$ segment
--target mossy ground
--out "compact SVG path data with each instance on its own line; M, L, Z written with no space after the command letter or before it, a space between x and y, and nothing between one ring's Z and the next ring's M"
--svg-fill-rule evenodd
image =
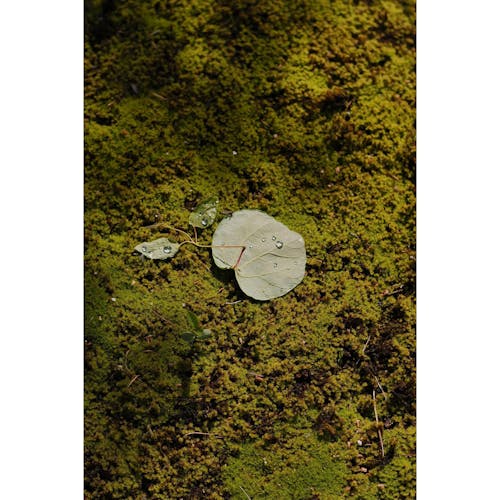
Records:
M243 498L309 499L366 498L399 499L415 497L415 30L413 1L373 1L127 0L94 0L86 4L85 224L86 324L85 351L85 487L87 499ZM186 230L189 212L200 200L218 195L221 210L262 209L304 236L308 255L305 280L290 293L270 302L255 302L241 294L231 273L213 267L209 250L185 247L170 261L144 261L132 251L138 242L155 239L162 232L144 227L161 221ZM193 311L214 336L191 347L180 337L189 327L185 309ZM211 229L200 237L210 243Z

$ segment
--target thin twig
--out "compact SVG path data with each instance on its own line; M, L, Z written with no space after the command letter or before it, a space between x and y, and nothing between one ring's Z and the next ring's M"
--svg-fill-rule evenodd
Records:
M129 383L127 387L128 389L133 383L133 382L139 378L139 375L135 375Z
M160 94L153 92L152 91L152 95L162 100L166 101L168 99L166 98ZM154 32L153 34L155 34Z
M390 292L388 289L384 291L385 292L381 295L385 297L397 294L402 292L404 288L404 285L402 284L398 284L394 286Z
M263 381L265 377L264 376L264 375L257 373L253 371L249 371L247 375L253 376L256 380L261 381Z
M380 429L378 416L376 402L376 397L375 390L373 390L373 400L374 412L377 426L377 430L380 442L382 459L385 455L384 450L384 446L383 441L381 429Z
M367 340L364 345L362 352L364 354L370 340L371 336L371 334L369 334Z
M242 486L239 486L240 488L243 492L247 498L249 500L251 500L251 498L247 493Z
M145 226L144 227L148 229L157 228L165 228L173 230L183 234L190 240L187 240L194 243L192 238L189 234L182 230L172 226L163 222L159 222L151 225Z
M213 436L220 439L224 439L222 438L224 437L217 434L209 433L205 432L193 431L185 434L184 435L185 437L193 435L198 435Z
M373 375L377 383L377 384L381 391L384 396L384 397L387 401L387 395L380 383L379 380L375 374L374 372Z
M180 247L186 244L191 244L199 248L237 248L242 249L236 265L238 264L240 259L243 252L246 248L244 245L205 245L198 243L197 238L196 227L195 230L195 240L187 233L184 231L169 225L162 222L160 222L150 225L144 227L148 229L159 228L159 227L174 230L185 235L188 239L184 241L180 242L179 247Z
M159 312L156 308L153 307L152 310L157 316L165 322L170 324L173 325L175 324L170 320L161 314Z
M130 351L130 349L128 349L125 354L124 358L124 362L123 363L126 370L129 371L129 369L127 363L127 358Z

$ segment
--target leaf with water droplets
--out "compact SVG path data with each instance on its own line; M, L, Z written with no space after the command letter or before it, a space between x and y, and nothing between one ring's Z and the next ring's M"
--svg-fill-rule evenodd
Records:
M195 227L202 228L208 227L214 223L217 213L217 208L219 201L217 197L213 197L199 204L189 216L189 224Z
M218 226L213 236L212 247L212 256L217 266L224 269L234 268L237 281L242 291L247 295L258 300L269 300L286 294L301 282L305 273L306 254L304 241L301 235L293 231L272 217L258 210L242 210L233 213L231 218L223 220Z
M142 255L148 258L152 259L156 259L163 260L171 258L176 254L179 249L180 245L166 238L162 237L151 242L144 242L136 246L135 249L137 251Z

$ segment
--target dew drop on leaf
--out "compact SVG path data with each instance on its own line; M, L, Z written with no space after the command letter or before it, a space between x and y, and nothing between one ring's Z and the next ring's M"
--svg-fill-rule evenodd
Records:
M218 198L213 197L199 204L192 212L189 217L189 224L195 227L202 228L208 227L214 223L217 213L217 209L219 202Z
M170 258L174 256L177 252L180 246L180 245L176 243L171 241L167 238L163 237L150 242L144 242L136 246L134 249L142 255L151 259L157 259L162 260Z
M306 254L304 240L300 235L264 212L256 210L241 210L233 213L231 219L223 219L214 232L212 243L212 255L216 265L221 268L234 270L238 284L245 294L257 300L269 300L286 294L301 282L305 273ZM263 239L275 241L275 245L264 244ZM275 248L281 249L278 253Z

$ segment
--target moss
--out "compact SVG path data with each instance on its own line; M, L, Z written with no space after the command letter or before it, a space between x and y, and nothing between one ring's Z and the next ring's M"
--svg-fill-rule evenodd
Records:
M230 459L224 471L224 476L231 498L248 498L245 493L252 498L267 498L298 499L315 498L330 499L339 498L344 492L347 469L346 463L335 452L333 445L315 440L312 432L303 436L296 436L280 446L272 445L264 446L253 443L246 443L242 444L238 457Z
M89 498L245 498L242 488L253 498L400 498L415 496L415 57L413 1L302 1L292 2L130 0L86 3L85 87L85 231L86 493ZM179 240L179 233L145 227L161 221L185 230L190 210L209 196L219 196L221 210L261 208L304 236L308 255L305 280L291 292L271 302L257 303L240 293L233 276L212 266L209 249L183 249L170 261L150 261L133 254L135 244L164 235ZM215 335L190 347L180 336L189 328L185 310L190 309ZM200 239L209 244L213 228L200 232ZM374 420L373 389L376 393L379 424ZM382 457L378 430L382 430L386 454ZM263 468L263 456L273 466Z

